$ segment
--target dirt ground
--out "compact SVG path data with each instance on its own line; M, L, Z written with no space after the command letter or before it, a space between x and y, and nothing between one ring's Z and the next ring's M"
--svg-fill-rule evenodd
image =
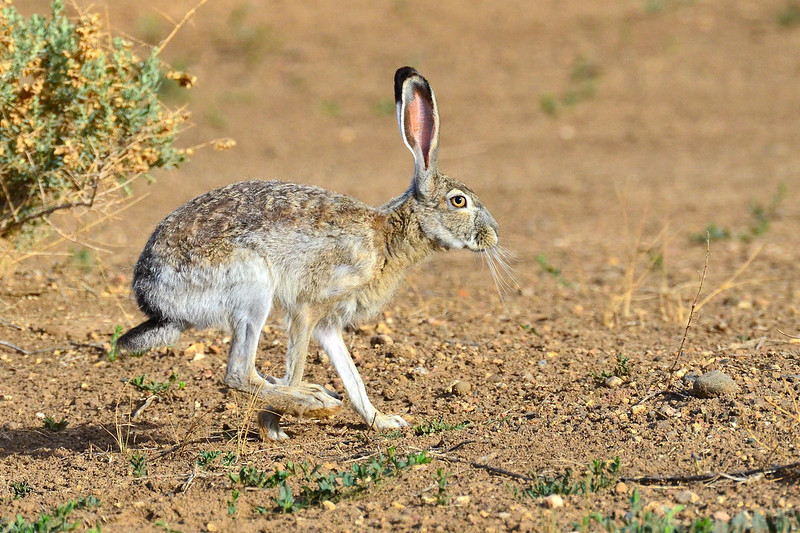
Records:
M432 531L573 530L592 512L624 522L635 489L646 508L659 515L672 508L678 521L800 509L800 346L792 336L800 336L800 25L783 0L725 2L670 0L496 2L272 2L210 0L163 51L167 60L197 76L197 85L183 96L165 95L173 105L189 105L195 126L180 139L186 146L230 136L239 144L228 152L200 149L189 163L140 189L147 197L90 237L108 253L71 245L67 254L24 265L0 284L0 339L25 351L0 345L0 518L33 520L55 506L93 494L101 505L73 511L68 518L105 531L329 531L406 530ZM517 285L500 301L485 263L467 252L449 252L412 271L385 313L346 338L376 408L403 416L413 426L400 434L375 434L348 408L329 421L287 420L288 442L259 442L247 401L222 384L228 339L223 331L187 332L174 347L108 361L107 346L118 324L126 329L142 320L129 289L133 263L156 222L183 202L208 189L245 178L281 178L323 186L377 205L405 189L414 170L398 134L392 99L392 74L405 63L417 67L436 89L441 117L440 167L471 186L501 224L501 243L512 252ZM339 472L384 456L391 446L400 456L426 450L432 462L404 469L348 497L284 514L275 511L279 488L246 488L229 477L245 466L270 471L291 461ZM110 18L113 31L157 44L194 4L192 0L91 3L94 10ZM542 498L526 496L536 476L583 478L588 463L618 458L624 481L593 493L564 495L564 508L547 509ZM261 337L257 364L281 376L286 337L275 315ZM690 377L719 369L737 382L739 392L707 400L691 395ZM314 345L308 379L343 392L341 382ZM682 358L676 356L706 260L705 231L713 223L716 234ZM129 381L166 382L174 372L176 381L153 401ZM728 473L702 481L663 479L644 484L641 476L685 477ZM47 1L16 1L23 13L47 12ZM287 481L297 500L303 483L300 471ZM371 345L376 332L390 335L393 345ZM222 451L210 466L197 466L199 458ZM67 424L59 431L46 427L46 418ZM674 366L672 395L652 394L666 390ZM770 467L795 464L773 475Z

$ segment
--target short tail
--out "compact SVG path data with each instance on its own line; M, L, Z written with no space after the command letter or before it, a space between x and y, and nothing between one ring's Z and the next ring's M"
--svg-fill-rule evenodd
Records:
M163 321L159 321L152 319L142 323L128 331L117 340L117 346L130 352L139 353L154 348L172 344L177 341L184 329L174 322Z

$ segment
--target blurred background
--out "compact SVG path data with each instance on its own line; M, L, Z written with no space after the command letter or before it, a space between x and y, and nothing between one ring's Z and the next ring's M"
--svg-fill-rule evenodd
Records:
M786 0L750 1L629 0L612 2L552 1L524 2L321 1L311 4L274 0L211 0L203 4L166 46L162 55L172 68L185 70L198 78L195 87L182 91L170 81L163 89L163 99L173 106L188 106L194 124L179 140L186 147L221 137L234 137L237 147L223 153L201 148L179 171L155 174L156 182L142 188L151 195L103 229L98 238L118 250L120 265L133 260L156 223L184 201L211 188L247 178L277 178L315 184L379 204L405 190L414 166L397 130L392 91L392 74L400 65L413 65L430 80L439 101L441 120L440 162L443 171L465 181L479 194L501 223L505 243L524 263L543 253L577 272L599 252L599 263L621 255L632 245L628 233L656 234L666 224L680 245L710 224L733 230L748 224L752 202L768 204L781 188L782 215L797 222L797 191L800 173L800 7ZM106 17L113 32L145 45L158 45L196 4L196 0L75 1L71 8L89 9ZM24 0L15 4L25 14L49 11L48 0Z

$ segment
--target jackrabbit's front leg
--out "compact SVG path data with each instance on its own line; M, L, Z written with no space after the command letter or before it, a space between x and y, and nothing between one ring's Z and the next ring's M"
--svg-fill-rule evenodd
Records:
M406 421L398 415L387 415L374 408L367 395L365 387L343 339L341 331L337 328L328 326L324 327L318 326L315 330L316 338L328 355L335 369L342 380L346 391L354 408L371 427L380 430L394 429L408 425Z

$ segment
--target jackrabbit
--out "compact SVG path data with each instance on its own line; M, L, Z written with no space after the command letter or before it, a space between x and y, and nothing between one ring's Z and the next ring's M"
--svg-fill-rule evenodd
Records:
M269 408L258 415L262 438L280 440L288 437L278 424L282 414L311 417L329 417L341 408L341 396L321 386L302 382L309 342L313 335L328 355L356 411L372 427L382 430L408 425L400 416L383 414L373 407L341 334L344 327L375 315L392 296L408 268L437 251L462 248L487 252L490 266L498 240L496 220L465 185L438 172L439 117L435 96L426 79L411 67L402 67L395 73L394 86L398 121L403 140L414 156L415 172L410 188L378 209L352 198L312 186L274 181L250 181L235 183L203 194L167 215L150 237L134 269L133 288L139 307L150 318L119 337L118 346L134 353L175 342L185 329L219 327L232 331L225 384L265 400ZM258 339L274 302L285 311L289 334L285 376L281 379L261 374L254 368Z

